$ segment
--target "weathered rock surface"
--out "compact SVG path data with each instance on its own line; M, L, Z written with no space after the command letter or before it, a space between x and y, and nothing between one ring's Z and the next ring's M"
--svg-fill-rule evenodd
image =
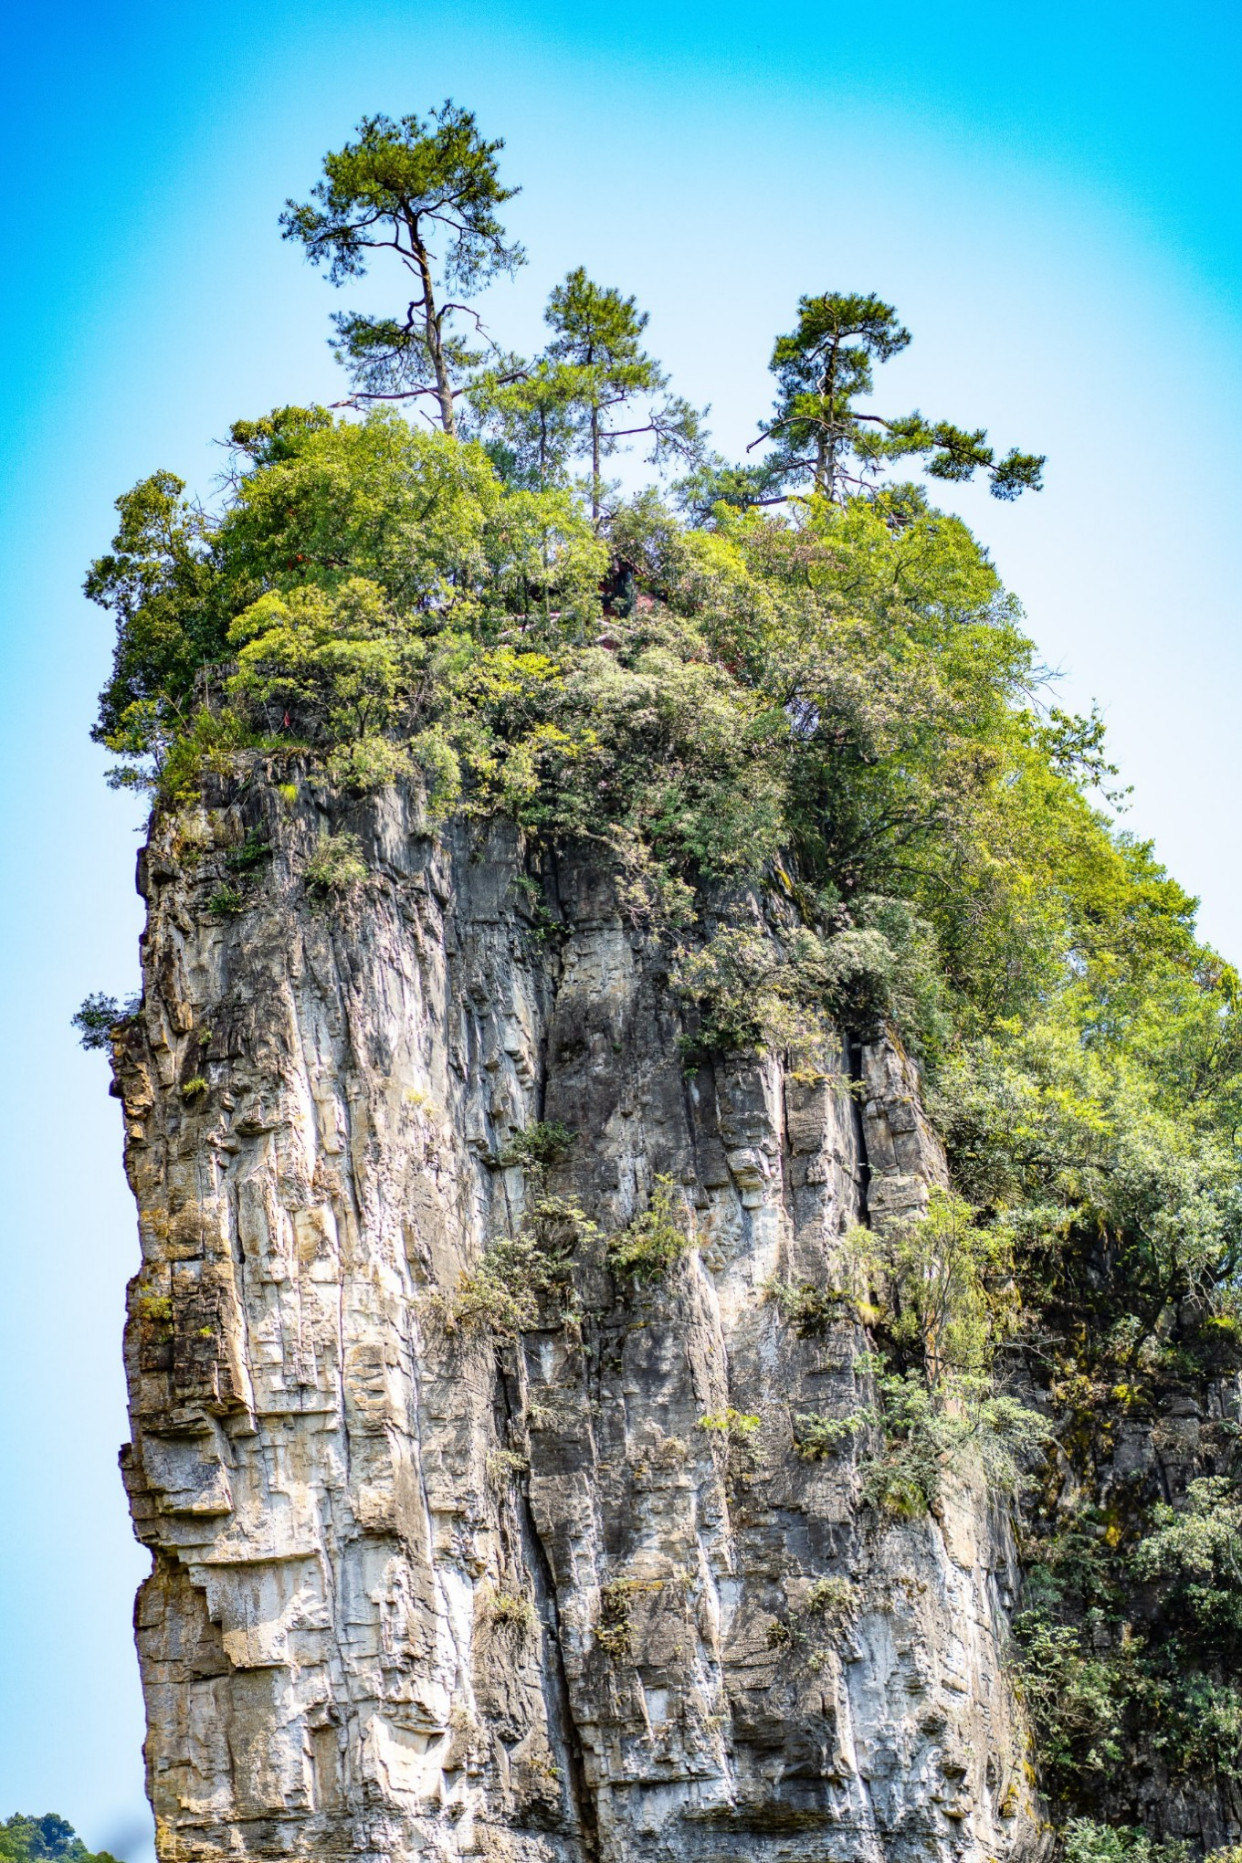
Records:
M122 1455L137 1532L155 1558L135 1618L149 1716L148 1769L162 1858L490 1856L520 1863L1035 1858L1043 1848L1000 1647L1015 1576L1003 1525L965 1492L937 1519L881 1529L861 1508L849 1453L811 1462L794 1451L792 1418L856 1409L862 1333L843 1321L802 1339L764 1291L774 1277L833 1286L851 1224L921 1203L944 1166L906 1061L887 1042L830 1057L820 1078L745 1059L685 1078L662 949L619 914L606 873L584 863L561 865L536 909L510 834L427 836L413 795L390 791L345 813L305 780L294 803L256 773L189 825L159 828L144 858L146 1006L116 1057L143 1248L127 1337L134 1442ZM659 1174L683 1189L695 1244L662 1284L638 1293L613 1283L601 1245L576 1266L583 1327L545 1326L516 1345L444 1325L445 1304L488 1243L520 1220L525 1174L499 1162L507 1140L537 1119L562 1121L580 1136L552 1182L610 1232L644 1209ZM298 876L328 825L360 835L373 877L349 906L313 911ZM227 849L253 830L273 845L235 913L219 913ZM757 1433L731 1448L699 1419L732 1410L761 1419ZM831 1614L807 1606L821 1578L849 1581Z

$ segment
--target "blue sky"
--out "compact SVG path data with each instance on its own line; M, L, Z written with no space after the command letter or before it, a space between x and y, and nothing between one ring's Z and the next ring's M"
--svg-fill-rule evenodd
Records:
M874 290L896 302L916 341L882 376L885 405L916 405L1049 455L1046 493L1007 508L966 490L957 500L1018 592L1066 703L1100 702L1134 799L1130 819L1202 899L1202 927L1235 960L1242 959L1242 880L1238 858L1240 634L1237 565L1242 296L1242 14L1236 5L888 4L871 9L634 1L622 10L498 0L475 6L219 0L212 6L24 6L11 0L0 29L0 171L6 251L0 294L5 421L0 437L0 749L3 797L0 1124L7 1166L0 1322L0 1649L0 1811L59 1809L95 1844L142 1855L141 1714L129 1629L131 1594L147 1563L130 1539L114 1458L125 1429L119 1351L123 1282L136 1265L133 1216L119 1168L119 1124L100 1060L77 1052L67 1018L86 991L136 982L135 806L105 791L87 731L109 654L107 622L79 596L83 566L108 543L115 494L155 467L173 468L206 493L221 460L212 443L237 416L341 392L323 337L338 297L277 237L276 214L365 111L423 111L449 93L507 139L505 172L524 188L510 215L532 264L491 296L494 326L514 345L536 341L546 291L576 262L640 297L655 350L731 452L745 445L769 399L765 355L804 290Z

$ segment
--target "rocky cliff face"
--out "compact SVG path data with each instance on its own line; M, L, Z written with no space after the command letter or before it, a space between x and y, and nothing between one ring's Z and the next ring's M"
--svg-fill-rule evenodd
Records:
M483 1856L538 1863L621 1863L621 1859L1031 1859L1043 1849L1000 1645L1015 1578L1003 1524L964 1491L935 1519L882 1528L861 1509L849 1452L809 1461L794 1449L792 1419L856 1409L863 1334L841 1318L803 1338L765 1291L774 1278L832 1286L850 1225L920 1205L944 1168L909 1067L893 1045L840 1046L814 1074L744 1057L685 1076L662 948L620 914L606 871L579 861L545 873L537 900L508 832L427 834L414 795L391 790L348 811L308 780L280 792L257 771L191 820L159 827L143 859L145 1008L116 1055L143 1250L127 1337L134 1442L122 1456L137 1532L155 1558L135 1620L149 1714L148 1769L162 1858ZM647 1207L658 1177L683 1196L693 1245L662 1281L638 1290L615 1281L599 1239L574 1264L581 1324L547 1323L511 1342L451 1322L453 1294L491 1238L515 1230L530 1183L505 1146L535 1120L561 1121L579 1136L549 1183L614 1233ZM357 832L372 876L348 903L313 910L300 874L326 827ZM246 837L272 848L235 897L226 858Z

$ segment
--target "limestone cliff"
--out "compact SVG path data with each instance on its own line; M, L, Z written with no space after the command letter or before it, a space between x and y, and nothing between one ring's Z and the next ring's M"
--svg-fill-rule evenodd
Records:
M1001 1648L1015 1577L1004 1522L964 1489L936 1518L884 1527L862 1509L850 1453L809 1461L794 1448L793 1418L855 1409L863 1333L845 1317L804 1338L765 1293L775 1278L832 1285L850 1226L922 1203L944 1168L909 1065L891 1042L841 1043L817 1073L741 1056L685 1074L665 947L620 913L605 865L568 859L530 876L515 836L460 824L429 834L413 790L348 804L307 777L280 790L257 768L152 835L139 875L148 903L143 1008L116 1051L143 1251L126 1334L134 1442L122 1456L137 1530L155 1560L136 1610L161 1858L491 1856L529 1863L620 1863L620 1859L1032 1859L1044 1849ZM450 1323L453 1295L492 1237L514 1231L529 1186L505 1147L534 1121L560 1121L578 1135L551 1180L608 1234L646 1208L658 1177L683 1195L693 1245L663 1281L644 1289L614 1279L600 1240L574 1262L580 1325L545 1324L511 1342ZM306 862L326 829L356 832L371 875L347 902L315 908L302 883ZM240 846L272 850L232 892L227 857ZM702 1423L732 1411L760 1422L744 1441Z

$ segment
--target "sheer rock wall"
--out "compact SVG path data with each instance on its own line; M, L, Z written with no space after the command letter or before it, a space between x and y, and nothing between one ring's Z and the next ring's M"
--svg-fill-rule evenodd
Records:
M126 1329L134 1442L122 1454L136 1530L155 1558L135 1613L149 1721L148 1772L162 1858L483 1856L528 1863L1036 1858L1044 1848L999 1645L1016 1578L1004 1525L965 1493L935 1519L882 1529L867 1518L849 1454L809 1462L792 1449L793 1416L846 1413L866 1399L853 1365L866 1340L851 1323L802 1339L764 1292L772 1276L832 1285L851 1224L921 1203L944 1167L907 1063L892 1044L837 1051L818 1081L746 1058L685 1076L660 946L622 918L603 870L563 863L535 902L512 834L425 833L415 795L391 790L348 811L308 780L281 793L257 771L187 823L159 827L143 857L145 1006L115 1057L144 1254ZM551 1184L612 1231L645 1208L656 1175L673 1177L693 1214L694 1247L661 1285L635 1295L614 1284L599 1246L575 1270L588 1318L580 1336L552 1325L511 1345L444 1326L444 1304L488 1241L520 1219L525 1174L498 1162L507 1140L536 1119L561 1120L580 1135ZM354 902L313 910L299 875L327 827L359 834L372 876ZM237 912L221 912L227 853L251 830L273 845ZM761 1419L758 1432L732 1449L699 1419L731 1409ZM822 1577L850 1580L852 1603L833 1616L806 1607Z

